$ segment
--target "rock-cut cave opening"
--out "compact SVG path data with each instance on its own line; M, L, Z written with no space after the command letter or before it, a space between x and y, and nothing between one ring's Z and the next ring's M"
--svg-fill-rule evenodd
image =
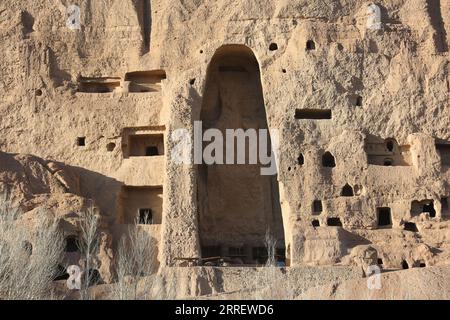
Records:
M255 249L265 247L267 234L276 242L276 249L283 254L277 254L277 260L283 264L285 245L277 175L261 175L261 163L245 164L226 164L198 165L198 179L199 235L203 259L210 256L208 248L215 247L214 254L226 257L231 248L242 248L240 256L228 258L237 258L245 264L254 264L267 258L267 251ZM208 69L200 116L204 130L212 128L220 130L225 137L225 129L268 129L259 64L251 49L242 45L227 45L218 49L211 60ZM248 156L250 147L247 141L246 146L246 159ZM261 252L256 258L255 251Z

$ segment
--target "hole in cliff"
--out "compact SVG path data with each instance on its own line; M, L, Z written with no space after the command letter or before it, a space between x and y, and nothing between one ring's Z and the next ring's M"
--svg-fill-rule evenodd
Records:
M344 48L342 44L338 43L337 45L337 49L340 51L342 51Z
M411 222L406 222L404 225L404 229L405 231L418 232L418 230L416 224Z
M65 252L70 252L68 253L74 252L78 252L79 250L78 241L76 236L67 236L65 240Z
M421 268L425 268L426 267L426 263L422 260L420 261L419 262L419 267Z
M340 219L341 218L333 217L332 218L328 218L327 221L327 225L330 226L342 227L342 223Z
M434 202L433 200L425 199L427 200L418 201L416 200L412 201L411 206L411 215L414 216L418 216L422 214L423 213L428 213L431 218L434 218L436 215L436 211L434 207Z
M353 188L348 184L347 184L342 188L341 195L342 196L346 197L350 197L354 196Z
M269 50L271 51L275 51L278 50L278 45L275 43L271 43L269 46Z
M434 207L434 202L432 201L423 205L423 209L422 211L429 214L430 217L433 218L436 216L436 211Z
M110 142L112 143L108 143L106 147L107 151L110 152L111 152L115 149L116 145L117 144Z
M407 262L405 261L407 260L403 260L402 263L402 269L409 269L409 266Z
M146 157L153 156L164 155L164 138L163 134L136 134L129 136L129 143L127 152L130 157Z
M315 42L312 40L308 40L306 43L306 50L308 51L315 50L316 48Z
M313 213L318 214L316 213L321 213L323 210L322 202L319 200L314 200L313 203Z
M195 78L191 79L190 78L189 83L190 85L194 85L196 80Z
M299 119L300 120L304 119L321 120L327 120L332 119L332 114L331 110L327 109L296 109L295 112L295 119Z
M383 260L380 258L377 259L377 264L379 265L383 265Z
M286 69L282 69L282 73L286 73L288 71Z
M361 107L363 104L363 98L361 96L357 96L356 99L355 105Z
M77 146L85 146L86 144L86 138L84 137L78 137L77 140Z
M322 157L322 166L325 167L330 167L332 168L336 166L335 159L333 155L329 152L325 152L323 156Z
M140 208L139 211L139 224L148 225L153 224L153 220L152 211L150 208Z
M42 96L43 95L43 91L41 89L37 89L35 92L35 95L38 96Z
M315 227L319 227L320 225L320 224L319 220L313 220L312 222L312 226Z
M391 217L391 209L388 207L379 207L381 208L377 208L377 212L378 226L382 227L391 226L392 222Z
M304 158L303 154L300 154L297 160L298 164L300 165L304 165Z

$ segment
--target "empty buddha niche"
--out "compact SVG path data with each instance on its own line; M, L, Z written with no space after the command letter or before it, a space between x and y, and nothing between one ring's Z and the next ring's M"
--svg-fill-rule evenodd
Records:
M247 140L245 154L246 164L226 164L198 165L198 196L200 241L202 248L216 248L214 254L227 254L227 248L245 248L239 258L243 263L256 263L261 257L255 258L252 248L264 247L265 236L268 230L277 243L280 250L284 250L284 235L279 197L277 175L265 176L260 174L261 164L248 164L249 144ZM214 128L220 130L225 137L225 129L267 129L268 127L261 83L259 65L252 51L243 45L226 45L217 50L208 68L206 85L203 97L202 108L200 116L203 124L203 130ZM201 256L211 255L211 249L205 249ZM233 155L236 159L237 152Z
M400 146L395 139L389 138L384 140L380 138L372 136L369 136L366 140L365 145L365 149L368 159L368 164L372 165L383 166L411 166L412 163L411 158L410 146L406 145Z

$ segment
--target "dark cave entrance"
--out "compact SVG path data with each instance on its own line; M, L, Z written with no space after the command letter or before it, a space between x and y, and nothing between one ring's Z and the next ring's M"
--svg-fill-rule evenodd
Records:
M198 165L197 193L199 214L199 235L203 259L212 255L229 258L233 261L239 261L244 264L258 264L263 256L267 256L267 248L264 254L255 255L256 251L266 247L266 234L276 243L274 246L278 263L283 265L285 257L285 244L277 175L263 176L260 171L262 165L258 160L256 164L248 164L250 146L247 139L245 151L246 164L204 164ZM210 63L208 70L200 117L204 131L213 127L221 131L225 141L226 129L268 129L268 126L261 82L259 64L251 49L242 45L226 45L217 50ZM239 255L229 255L235 251L233 248L240 248Z

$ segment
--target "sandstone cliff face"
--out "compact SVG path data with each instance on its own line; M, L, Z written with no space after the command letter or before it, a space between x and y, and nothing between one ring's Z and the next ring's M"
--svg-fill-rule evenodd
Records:
M377 250L378 262L388 269L448 264L450 251L450 128L448 41L450 34L450 6L448 1L402 0L376 2L382 17L378 28L368 28L370 2L358 0L298 1L200 1L134 0L80 1L80 29L69 29L67 9L71 2L42 0L30 2L13 0L0 3L0 75L0 185L26 213L42 205L62 216L83 210L92 202L101 210L109 253L127 221L141 209L151 209L157 218L149 230L158 240L159 259L163 267L177 265L176 258L205 256L205 252L234 250L249 257L264 245L265 228L271 226L288 265L360 265L356 246L371 244ZM280 130L278 176L261 181L250 168L219 168L176 164L170 156L177 145L172 135L175 129L185 128L194 135L194 121L201 120L219 128L268 128ZM232 66L235 73L223 75L220 69ZM261 95L249 94L248 87L261 89ZM252 76L237 74L237 70L254 71Z

